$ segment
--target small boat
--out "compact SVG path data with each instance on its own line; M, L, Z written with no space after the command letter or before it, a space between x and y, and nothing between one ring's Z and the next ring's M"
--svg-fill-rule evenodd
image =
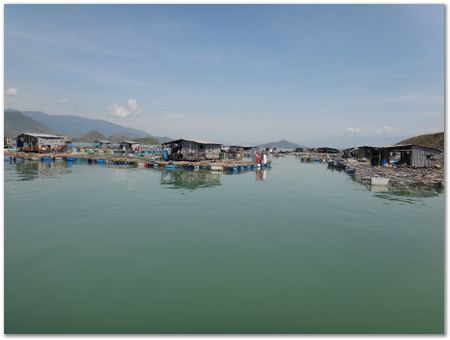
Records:
M337 162L335 160L331 160L329 161L328 162L328 167L335 167L337 166Z
M356 169L355 168L347 167L346 170L345 170L348 175L353 176L355 175L356 171Z
M43 157L42 158L41 156L40 161L45 162L52 162L52 157L46 156Z

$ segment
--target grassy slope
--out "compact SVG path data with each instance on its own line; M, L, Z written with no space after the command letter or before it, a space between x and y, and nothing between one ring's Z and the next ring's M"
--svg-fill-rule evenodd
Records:
M438 132L440 133L429 134L412 137L402 141L397 144L412 144L444 150L444 132Z
M19 111L5 110L4 113L4 133L5 137L16 137L20 134L24 132L42 133L49 134L53 134L57 135L59 134L45 125L31 118L26 116Z

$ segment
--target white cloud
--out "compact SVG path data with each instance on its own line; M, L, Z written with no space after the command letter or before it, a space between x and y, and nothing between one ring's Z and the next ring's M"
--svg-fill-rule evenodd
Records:
M378 131L377 133L380 134L387 134L391 132L392 132L392 128L389 127L389 126L385 126L379 130Z
M137 105L137 100L135 99L129 99L128 102L128 107L132 110L138 110L139 108L138 103Z
M111 116L124 118L129 116L130 114L131 113L122 106L115 102L109 106L109 113Z
M361 131L361 129L359 128L353 127L349 127L345 129L345 132L350 133L360 133Z
M390 135L393 131L392 127L386 126L385 126L380 128L374 127L369 128L365 127L349 127L345 129L345 134L348 135L370 136Z
M19 89L17 88L9 88L5 91L6 95L11 96L17 96L18 94Z
M68 102L68 98L63 98L59 100L58 103L62 104Z
M184 115L180 113L166 113L168 114L164 114L164 118L166 118L170 120L180 120L184 118Z
M139 106L136 99L130 98L127 103L127 105L122 105L116 102L114 102L110 105L108 110L110 116L124 118L137 115L143 111Z

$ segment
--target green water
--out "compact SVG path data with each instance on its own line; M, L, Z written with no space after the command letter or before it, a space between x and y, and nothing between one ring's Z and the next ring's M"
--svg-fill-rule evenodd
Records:
M333 172L321 164L304 164L293 158L274 159L272 169L263 174L252 172L236 175L210 174L191 172L163 172L159 170L77 164L67 168L65 164L46 165L41 163L5 164L5 332L10 333L444 333L444 194L435 192L400 194L372 192L343 173Z

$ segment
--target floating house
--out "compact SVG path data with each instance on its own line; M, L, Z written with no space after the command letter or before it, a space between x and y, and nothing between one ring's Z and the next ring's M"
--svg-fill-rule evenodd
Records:
M150 156L161 156L163 151L161 145L150 145L140 144L139 149L139 153L141 157Z
M358 159L364 159L362 158L370 159L373 157L379 157L380 149L380 147L368 146L359 146L356 150L356 155Z
M222 147L222 151L226 154L228 159L242 159L245 157L251 157L254 152L256 152L256 147L249 146L229 145L231 146L226 146Z
M192 140L184 139L179 139L168 142L161 144L165 147L170 148L170 153L167 158L170 160L185 160L189 161L212 160L218 160L220 157L221 148L222 144L209 141Z
M60 136L48 134L32 133L21 133L17 138L17 147L19 151L28 152L60 152L65 151L66 147L66 139L64 136Z
M268 153L275 153L277 152L277 148L275 147L269 147L265 148L265 151Z
M410 166L414 168L431 167L435 164L441 163L443 159L442 152L441 150L412 144L408 144L406 145L397 145L388 147L384 147L380 149L380 163L381 165L389 163L391 159L395 157L398 161L396 163L400 165L403 164Z
M4 146L5 150L7 148L11 148L13 145L13 139L10 137L4 137Z
M94 142L96 147L101 148L110 148L112 145L113 144L109 141L105 140L97 140Z
M119 147L120 147L121 150L132 151L139 151L140 143L132 141L124 141L122 142L121 142Z

